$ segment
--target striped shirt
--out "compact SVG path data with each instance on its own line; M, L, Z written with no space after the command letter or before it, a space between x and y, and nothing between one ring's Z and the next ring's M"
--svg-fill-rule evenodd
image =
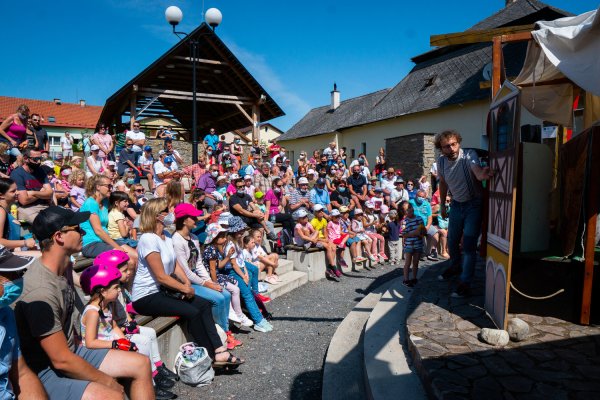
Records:
M439 174L447 184L452 196L453 200L460 202L467 202L482 195L482 187L481 183L475 176L471 168L471 164L480 165L479 159L476 152L471 149L464 149L460 148L458 158L453 161L444 156L440 156L437 162Z
M423 225L422 219L416 215L412 218L404 217L401 222L401 234L406 234L414 232L418 228ZM421 246L422 248L423 242L422 236L416 236L404 238L403 243L404 247L409 246L416 248Z

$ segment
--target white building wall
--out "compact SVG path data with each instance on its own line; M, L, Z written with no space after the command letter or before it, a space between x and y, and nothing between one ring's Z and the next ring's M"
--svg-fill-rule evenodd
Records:
M353 148L356 156L362 151L362 143L366 143L366 155L371 167L374 167L375 158L380 148L385 148L385 139L418 133L437 133L447 129L455 129L463 136L463 147L487 148L486 131L487 117L490 102L483 100L466 103L462 105L454 105L413 114L343 130L337 134L338 147L346 147L348 156L350 158ZM288 149L294 150L296 155L303 149L310 155L314 149L323 149L330 141L335 141L336 135L332 133L287 141L281 141L280 144ZM541 124L541 121L522 108L521 117L521 125L532 124Z

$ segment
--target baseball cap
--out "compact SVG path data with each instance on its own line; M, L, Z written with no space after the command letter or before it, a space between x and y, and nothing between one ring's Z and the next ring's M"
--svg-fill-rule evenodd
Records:
M365 202L365 206L368 208L373 209L374 207L374 203L370 201L366 201L368 202Z
M349 211L349 210L347 206L342 206L339 208L339 212L343 214L344 213L350 212Z
M159 149L158 155L160 156L166 153L165 150L161 149L160 151Z
M98 145L92 145L90 148L91 151L98 151L100 149Z
M359 158L358 161L360 165L364 165L365 164L365 160L363 158Z
M324 209L324 206L320 204L315 204L313 208L314 212L316 212L320 211Z
M164 163L172 163L174 161L172 157L168 156L166 158L165 156Z
M240 179L239 175L237 174L231 174L229 177L229 178L231 181Z
M330 215L333 217L338 216L340 216L340 211L338 209L334 209L332 210Z
M41 165L40 169L41 168L45 175L49 175L47 174L52 173L54 174L55 172L54 168L50 167L52 166L45 165Z
M300 209L293 213L293 217L296 219L302 218L307 216L308 214L306 210L304 209Z
M244 178L244 180L251 180L253 179L251 175L245 175Z
M107 165L111 166L115 166L117 164L113 161L109 161L108 160Z
M144 151L151 152L152 152L152 147L150 146L145 146L144 149Z
M55 155L55 159L58 160L63 159L63 155L60 153L59 153Z
M363 214L363 213L362 209L355 208L357 209L354 210L354 214L355 216L358 215Z
M374 192L378 193L382 193L383 191L383 189L379 187L378 187L374 189Z
M255 195L254 195L256 199L260 199L264 197L264 193L260 191L255 192Z
M308 184L308 179L305 177L300 177L298 180L298 185L304 184Z
M225 175L222 175L218 176L216 180L217 182L223 180L227 180L227 177Z
M402 177L397 177L395 181L395 184L404 183L404 181Z
M187 203L180 203L180 204L176 206L174 210L175 218L177 219L185 217L197 217L202 215L204 213L200 210L199 210L191 204Z
M308 175L312 175L310 174L314 175L315 174L315 170L313 169L308 169L307 174Z
M33 234L38 241L42 241L51 238L53 234L57 232L62 228L66 226L72 226L79 225L88 220L90 216L90 212L75 212L71 210L56 206L51 206L41 211L35 219L31 229Z
M316 182L316 185L324 185L326 184L326 180L323 178L318 178Z
M28 257L20 256L13 254L10 250L5 247L0 245L0 271L4 271L9 272L14 271L18 271L22 270L26 268L34 261L35 257Z

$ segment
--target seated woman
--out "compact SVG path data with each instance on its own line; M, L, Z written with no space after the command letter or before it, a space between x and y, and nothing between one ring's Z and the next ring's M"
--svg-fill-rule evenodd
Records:
M109 212L109 204L108 199L113 188L109 178L103 175L95 175L87 179L86 186L86 193L87 197L80 209L80 212L89 211L91 214L89 220L81 224L81 228L84 230L82 254L86 257L93 258L106 251L113 249L125 251L130 258L129 264L133 267L137 264L137 253L135 249L127 245L121 245L111 238L108 232Z
M293 231L294 227L292 216L284 211L287 203L287 198L283 192L284 183L279 177L272 180L272 187L264 196L267 213L265 216L265 221L270 221L273 223L282 223L284 229L286 229L291 235Z
M38 257L42 253L36 250L36 241L32 238L24 239L20 239L20 224L14 222L14 218L10 212L11 206L16 203L17 191L16 183L9 178L0 177L0 231L2 235L0 239L0 245L5 247L22 255ZM21 251L24 246L29 251Z
M239 289L236 284L226 280L222 287L218 282L212 281L209 273L202 262L201 253L198 238L190 232L195 226L202 212L189 203L182 203L175 208L175 224L176 230L172 238L177 259L195 291L196 295L212 303L213 318L227 334L227 346L229 350L243 343L235 339L229 328L228 319L251 327L252 323L243 313L240 305Z
M155 198L145 203L141 210L140 225L140 236L137 249L139 257L137 268L132 287L132 294L133 308L142 315L157 316L177 316L187 322L188 330L194 342L207 349L209 355L213 360L213 368L219 368L228 366L237 367L245 361L230 354L222 343L212 317L210 302L195 295L195 291L177 259L171 238L165 235L165 226L174 224L174 215L168 211L168 201L164 198Z

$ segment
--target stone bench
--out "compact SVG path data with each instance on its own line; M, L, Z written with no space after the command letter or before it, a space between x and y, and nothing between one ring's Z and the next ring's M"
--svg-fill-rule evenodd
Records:
M287 246L287 259L294 263L294 270L307 273L309 281L317 281L325 278L326 262L324 249L314 248L306 250L302 247L298 246Z

